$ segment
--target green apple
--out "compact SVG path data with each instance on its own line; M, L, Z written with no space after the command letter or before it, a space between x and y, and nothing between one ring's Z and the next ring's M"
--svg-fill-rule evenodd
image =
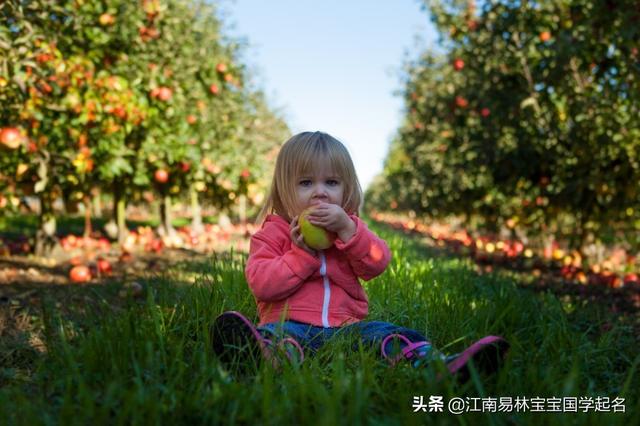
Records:
M335 233L328 231L321 227L314 225L309 222L307 217L313 209L309 208L301 213L298 220L300 228L305 244L313 249L320 250L326 249L332 246L337 236Z

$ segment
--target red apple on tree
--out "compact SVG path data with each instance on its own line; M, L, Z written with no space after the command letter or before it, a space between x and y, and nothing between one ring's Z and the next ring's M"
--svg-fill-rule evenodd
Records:
M11 149L17 149L23 141L23 137L18 128L12 127L7 127L0 129L0 142L8 148Z
M461 59L460 58L456 58L453 62L453 66L456 71L459 71L463 69L465 65L464 61Z
M102 26L106 26L111 25L115 23L115 17L109 13L105 13L99 16L99 22Z
M219 94L219 90L220 90L218 85L216 84L211 84L209 88L211 93L214 95L215 95Z
M456 106L461 108L465 108L468 106L468 102L464 97L460 96L456 96L455 101Z
M227 68L226 64L222 63L218 63L216 67L216 71L220 73L222 73L226 72Z
M544 31L539 34L539 38L542 42L546 42L550 40L551 38L551 33L548 31Z
M156 182L163 184L167 182L169 178L169 173L164 169L157 169L154 174L154 178Z
M159 87L158 90L157 94L158 98L162 101L167 101L171 99L172 95L172 91L170 88L166 87Z

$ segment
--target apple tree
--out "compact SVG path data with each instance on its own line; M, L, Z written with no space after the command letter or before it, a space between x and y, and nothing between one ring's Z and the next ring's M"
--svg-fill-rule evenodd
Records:
M639 179L638 154L639 145L638 82L640 70L638 52L640 10L634 1L606 1L566 0L554 2L506 1L483 2L478 8L473 1L425 1L440 35L439 52L426 51L406 66L405 87L406 118L393 145L383 173L386 186L374 190L374 198L380 207L388 208L392 205L434 216L465 215L479 219L485 227L496 230L503 225L529 236L547 234L566 239L574 248L614 232L628 232L638 221L639 194L635 182ZM395 186L401 191L393 193L387 190Z

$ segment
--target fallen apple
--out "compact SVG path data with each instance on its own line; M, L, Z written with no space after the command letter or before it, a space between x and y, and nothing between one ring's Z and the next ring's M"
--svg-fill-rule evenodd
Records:
M96 264L98 272L103 275L110 275L113 271L112 267L110 263L110 262L102 258L98 258Z
M312 207L302 212L299 217L300 230L305 243L312 249L321 250L331 247L337 237L335 233L328 231L321 227L312 224L308 221L308 217L312 210Z
M87 266L83 265L77 265L70 270L69 277L72 282L78 283L87 282L91 280L91 274L90 270Z

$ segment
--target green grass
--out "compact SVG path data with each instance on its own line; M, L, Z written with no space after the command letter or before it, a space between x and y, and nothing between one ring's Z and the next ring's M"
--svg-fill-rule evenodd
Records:
M395 256L385 274L365 284L370 298L370 319L389 321L423 331L443 352L455 352L488 333L505 336L512 345L504 370L491 377L477 377L461 386L448 379L437 383L435 376L442 365L417 370L404 365L389 369L373 350L350 351L350 342L344 338L328 344L299 368L289 367L278 373L265 364L245 377L232 377L217 361L211 350L207 331L212 319L225 310L238 310L255 320L255 304L243 277L244 257L237 254L212 259L209 263L186 263L162 276L145 279L146 299L117 305L109 303L120 287L116 284L86 289L93 301L73 315L52 303L45 303L42 315L48 353L33 360L33 373L25 377L10 374L16 369L0 363L0 424L206 424L229 423L252 424L427 424L638 424L640 414L637 343L627 326L617 325L607 332L600 332L600 324L608 319L600 308L588 306L568 312L553 294L538 294L518 288L514 282L492 275L477 276L466 261L433 257L415 241L377 226L372 227L388 241ZM443 395L445 402L454 397L599 397L625 397L626 413L537 413L529 412L448 414L413 412L413 396ZM185 283L195 275L195 285Z

